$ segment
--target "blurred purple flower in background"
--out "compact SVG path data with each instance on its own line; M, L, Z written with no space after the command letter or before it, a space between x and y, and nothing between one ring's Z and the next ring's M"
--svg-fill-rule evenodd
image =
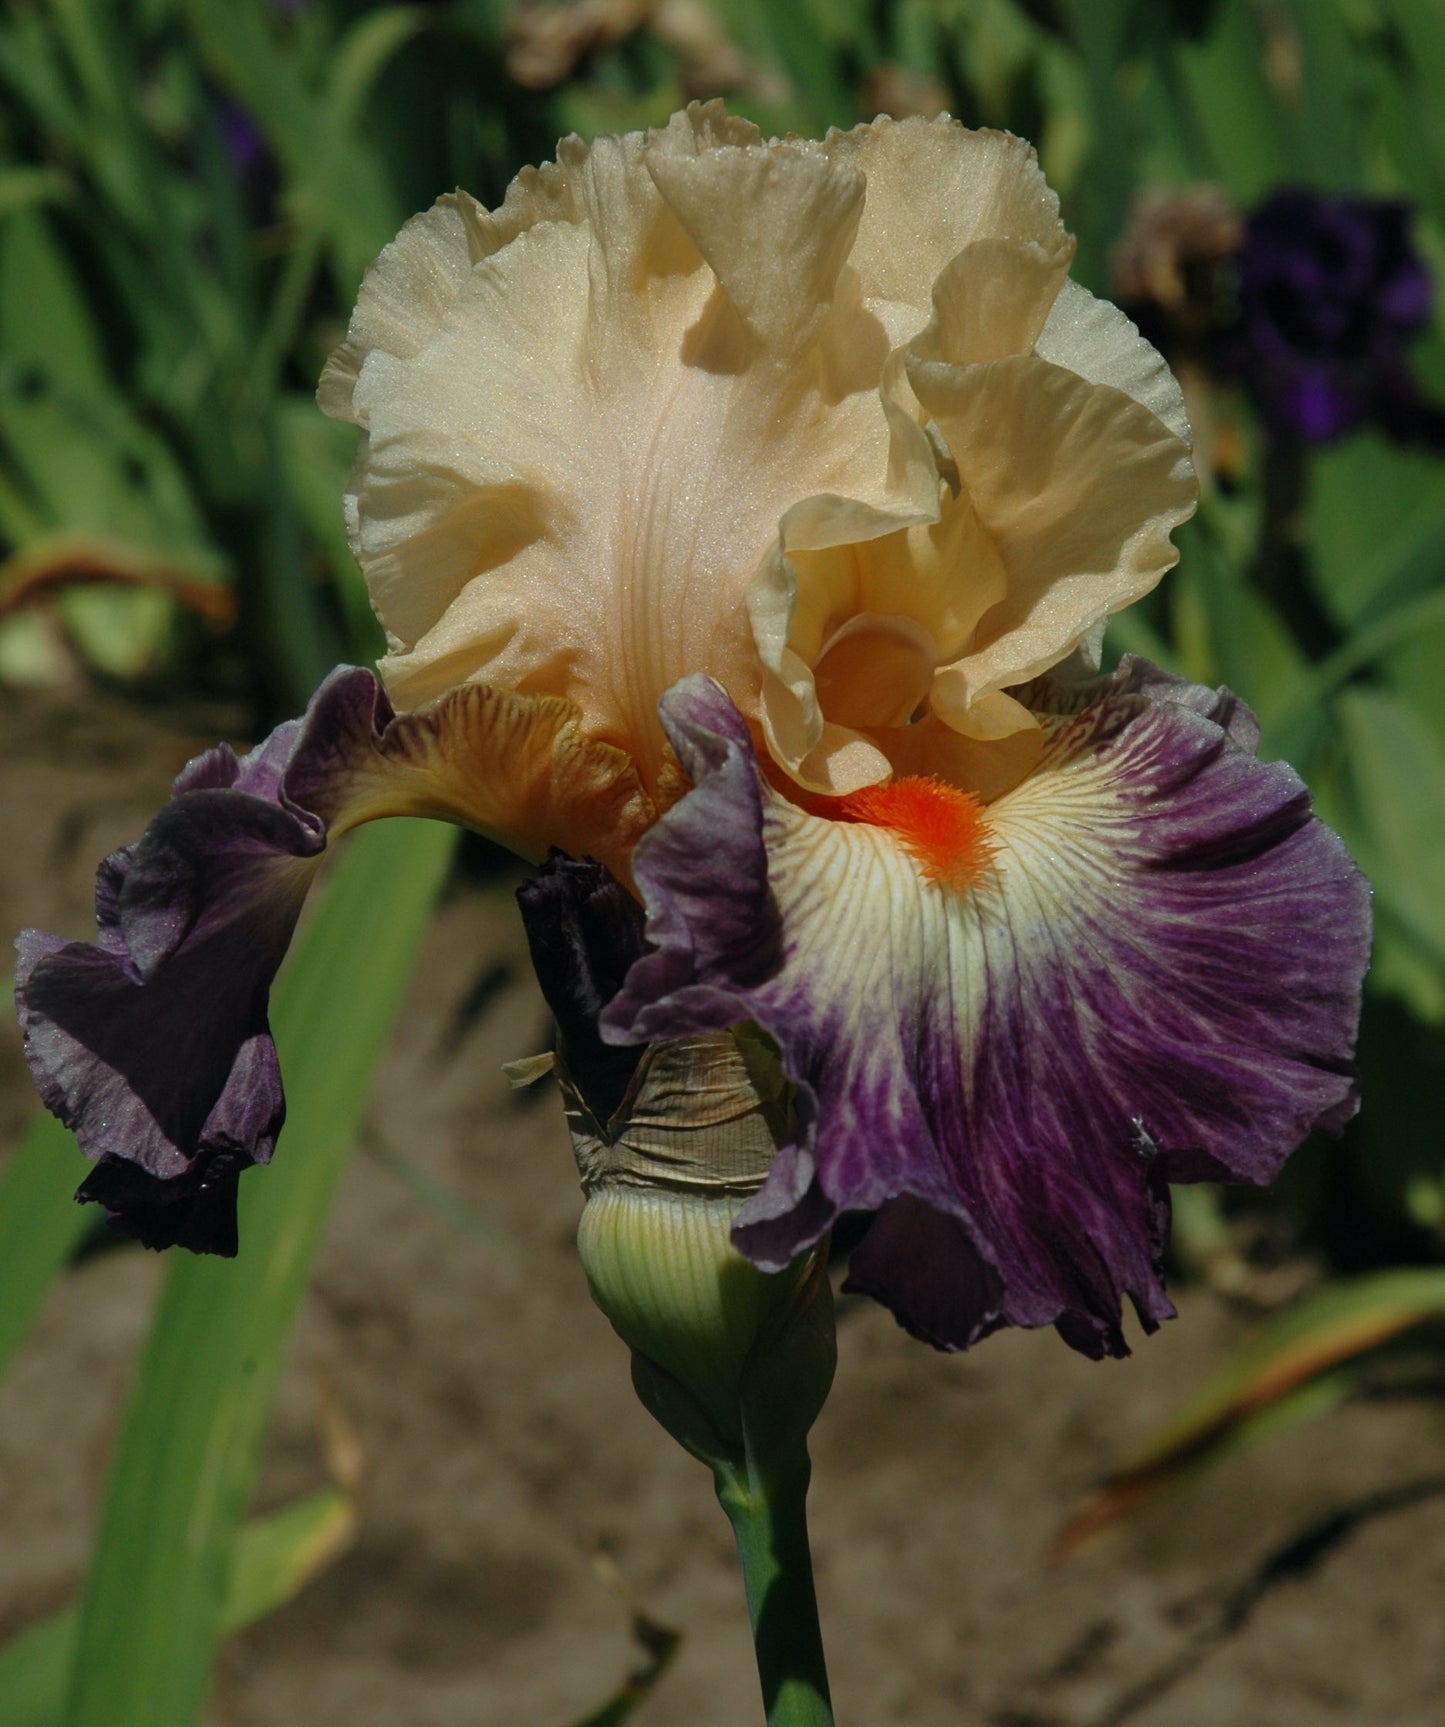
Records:
M1371 420L1395 436L1414 441L1442 416L1421 398L1406 365L1406 349L1429 323L1434 283L1410 240L1411 207L1403 201L1329 195L1287 188L1271 195L1246 217L1238 267L1239 325L1233 360L1274 435L1323 446Z
M230 97L221 97L216 104L215 116L222 147L230 165L239 180L248 181L260 171L267 161L268 150L265 138L249 110Z

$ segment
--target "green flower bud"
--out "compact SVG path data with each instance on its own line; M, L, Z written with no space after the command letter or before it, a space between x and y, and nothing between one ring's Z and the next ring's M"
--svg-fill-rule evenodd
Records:
M763 1181L786 1128L786 1105L775 1065L757 1039L725 1032L651 1046L644 1054L620 1106L605 1127L591 1114L560 1056L557 1065L586 1202L577 1240L593 1297L634 1354L634 1382L646 1407L686 1448L714 1467L737 1467L748 1454L799 1450L830 1388L835 1358L826 1251L817 1248L778 1274L758 1270L734 1248L729 1235L736 1216Z

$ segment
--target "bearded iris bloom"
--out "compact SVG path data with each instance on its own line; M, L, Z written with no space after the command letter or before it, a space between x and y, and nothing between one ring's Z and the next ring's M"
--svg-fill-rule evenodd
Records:
M746 1050L739 1085L771 1062L778 1082L766 1166L734 1223L733 1242L762 1268L790 1265L849 1211L871 1215L850 1276L934 1345L961 1348L1003 1325L1052 1326L1087 1354L1121 1354L1125 1295L1149 1330L1171 1311L1160 1277L1171 1181L1269 1178L1313 1125L1336 1129L1356 1107L1350 1056L1368 940L1367 890L1289 768L1256 761L1254 724L1240 702L1135 664L1094 676L1104 621L1158 582L1196 497L1182 400L1166 367L1123 316L1067 279L1072 247L1029 147L946 121L877 122L820 142L769 142L710 103L649 134L561 144L556 164L521 175L495 212L458 193L411 222L368 274L348 337L322 378L321 406L364 433L347 510L352 540L391 646L378 671L337 670L296 720L240 760L223 747L193 762L143 838L101 865L95 943L22 936L18 987L31 1071L96 1167L81 1190L147 1243L234 1252L236 1181L273 1150L285 1111L265 1003L309 883L333 840L379 815L429 814L485 831L536 862L558 851L606 872L602 932L553 915L545 887L527 913L543 983L578 1049L591 1129L613 1140L639 1108L640 1046ZM594 868L552 861L542 883Z

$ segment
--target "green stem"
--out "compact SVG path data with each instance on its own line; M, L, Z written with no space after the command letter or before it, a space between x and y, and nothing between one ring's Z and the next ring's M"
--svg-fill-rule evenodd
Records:
M834 1727L806 1524L806 1496L811 1467L805 1451L790 1469L774 1473L720 1467L715 1474L718 1497L732 1524L738 1547L768 1727Z

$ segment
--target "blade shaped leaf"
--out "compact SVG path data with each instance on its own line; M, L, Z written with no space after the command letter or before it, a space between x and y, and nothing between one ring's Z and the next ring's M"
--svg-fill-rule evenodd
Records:
M327 1488L250 1522L241 1533L220 1627L224 1635L238 1631L287 1603L345 1547L355 1531L356 1515L351 1497L341 1488ZM9 1727L59 1727L75 1646L78 1614L73 1607L52 1616L0 1650L0 1719Z
M1335 1284L1278 1316L1170 1421L1114 1472L1066 1526L1055 1545L1056 1556L1065 1556L1091 1535L1147 1499L1185 1470L1210 1461L1241 1439L1260 1439L1292 1420L1303 1419L1337 1403L1351 1387L1348 1365L1419 1325L1445 1317L1445 1267L1372 1274Z
M0 1381L36 1316L51 1284L90 1227L92 1216L71 1197L86 1167L77 1156L72 1133L47 1114L32 1121L0 1177Z

